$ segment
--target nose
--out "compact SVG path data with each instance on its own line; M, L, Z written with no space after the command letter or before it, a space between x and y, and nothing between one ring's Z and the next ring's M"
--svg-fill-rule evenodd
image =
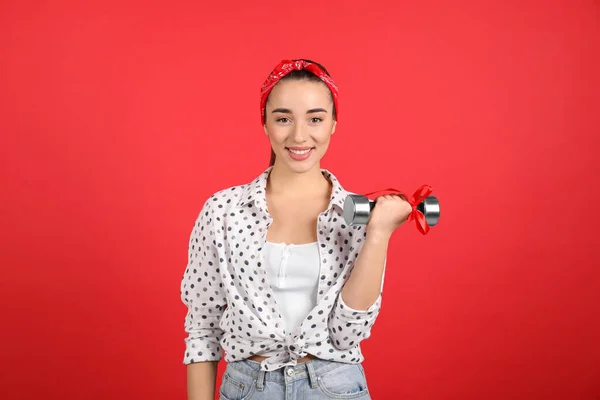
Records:
M302 124L294 124L293 130L292 132L292 136L295 142L301 143L305 141L306 141L307 132L306 131L306 127Z

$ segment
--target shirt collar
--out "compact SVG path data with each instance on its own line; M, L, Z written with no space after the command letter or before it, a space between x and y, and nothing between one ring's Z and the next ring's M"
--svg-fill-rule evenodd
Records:
M245 186L237 204L239 207L243 207L254 201L257 206L263 210L266 210L266 198L265 196L267 180L269 174L273 167L274 166L269 166L266 170ZM340 213L343 213L343 208L345 200L349 193L341 185L335 175L328 170L323 168L320 169L324 177L331 181L332 185L333 185L329 204L327 209L329 210L336 206L339 207Z

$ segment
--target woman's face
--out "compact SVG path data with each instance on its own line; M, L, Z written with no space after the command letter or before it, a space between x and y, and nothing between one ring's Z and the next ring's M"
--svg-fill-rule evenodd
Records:
M277 83L271 92L266 105L265 133L269 136L272 148L276 155L276 163L284 163L292 170L300 172L309 170L318 164L326 152L329 145L330 137L335 130L336 124L332 116L333 108L333 103L329 89L324 83L305 80L284 80ZM307 154L295 154L291 152L295 147L311 149Z

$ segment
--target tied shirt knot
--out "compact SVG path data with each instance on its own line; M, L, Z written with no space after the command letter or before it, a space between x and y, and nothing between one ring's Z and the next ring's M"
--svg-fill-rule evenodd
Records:
M267 370L271 370L276 369L275 365L277 364L296 365L298 359L305 357L307 354L305 350L306 342L305 336L302 332L299 326L295 330L285 336L285 345L284 350L276 356L267 358L261 362Z

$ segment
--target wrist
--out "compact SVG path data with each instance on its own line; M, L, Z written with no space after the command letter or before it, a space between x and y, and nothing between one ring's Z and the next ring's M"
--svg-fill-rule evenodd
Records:
M375 230L369 230L371 231L367 231L366 240L370 242L380 243L384 242L388 242L390 239L392 234L391 232Z

